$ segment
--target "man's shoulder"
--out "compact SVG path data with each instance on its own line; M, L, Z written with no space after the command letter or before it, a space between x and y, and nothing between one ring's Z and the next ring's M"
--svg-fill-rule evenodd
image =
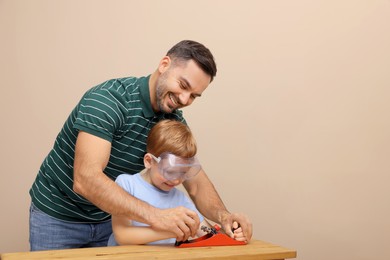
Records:
M127 91L139 88L141 86L147 85L148 81L147 82L147 77L125 77L121 78L113 78L101 83L93 88L91 88L97 90L102 89L121 92L122 91Z
M107 99L122 103L124 102L135 101L140 100L145 88L148 88L148 82L147 77L127 77L123 78L115 78L107 80L95 86L90 89L85 93L84 98L93 96L100 99Z

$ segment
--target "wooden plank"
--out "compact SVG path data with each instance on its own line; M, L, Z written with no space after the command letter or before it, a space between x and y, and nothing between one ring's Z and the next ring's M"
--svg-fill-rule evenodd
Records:
M203 247L191 248L177 248L171 245L163 246L152 246L146 245L128 246L106 247L75 249L53 250L29 252L7 253L1 255L1 260L22 260L27 259L32 260L72 259L76 260L81 259L99 259L103 260L110 259L128 259L132 258L139 259L209 259L245 259L249 260L254 259L287 259L296 257L296 251L258 240L252 240L248 245L228 246Z

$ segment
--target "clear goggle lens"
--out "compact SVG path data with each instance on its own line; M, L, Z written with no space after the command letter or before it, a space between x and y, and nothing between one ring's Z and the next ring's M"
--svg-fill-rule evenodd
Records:
M163 176L167 180L183 179L186 180L191 178L197 175L201 169L201 166L199 162L196 157L186 158L179 157L173 154L169 153L163 153L157 159L153 154L152 156L158 163L158 167L159 171Z

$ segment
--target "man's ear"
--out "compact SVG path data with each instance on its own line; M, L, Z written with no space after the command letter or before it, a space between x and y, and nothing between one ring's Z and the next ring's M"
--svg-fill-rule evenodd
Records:
M149 153L146 153L144 156L144 164L145 168L150 169L152 164L152 161L153 159Z
M161 74L167 71L171 65L172 61L169 56L164 56L161 60L159 64L158 69Z

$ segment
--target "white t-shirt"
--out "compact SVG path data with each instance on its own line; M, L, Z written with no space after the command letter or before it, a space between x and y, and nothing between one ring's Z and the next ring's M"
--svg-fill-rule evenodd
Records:
M164 209L170 208L174 208L179 206L183 206L197 212L201 223L204 219L200 212L196 208L194 204L186 194L176 188L174 188L169 191L165 191L161 190L144 180L139 173L133 175L127 174L122 174L117 177L116 182L121 187L130 194L135 197L157 208ZM171 244L175 243L175 238L161 240L149 243L150 244ZM116 242L113 234L111 234L108 242L108 246L113 246L118 245ZM133 226L148 226L147 224L139 222L133 220L132 223Z

